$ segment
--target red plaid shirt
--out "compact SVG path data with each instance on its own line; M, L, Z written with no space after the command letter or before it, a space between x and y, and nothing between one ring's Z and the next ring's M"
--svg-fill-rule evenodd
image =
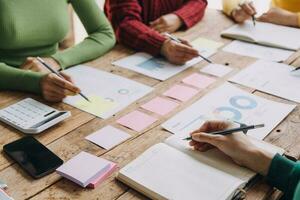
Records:
M184 21L185 28L189 28L197 23L203 17L207 4L207 0L106 0L105 7L105 11L115 30L116 36L119 42L132 48L138 51L143 51L157 56L160 53L161 47L165 39L161 34L155 31L148 26L149 22L153 21L165 14L173 13L180 17Z

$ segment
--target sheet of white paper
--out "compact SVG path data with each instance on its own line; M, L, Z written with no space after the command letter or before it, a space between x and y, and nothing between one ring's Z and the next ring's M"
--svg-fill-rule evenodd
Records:
M249 20L242 24L237 24L222 32L221 35L227 37L236 39L249 41L250 40L257 43L269 46L287 49L297 51L300 47L300 39L299 41L300 30L299 28L295 28L277 25L268 23L260 22L256 22L256 26L254 26L252 21Z
M234 69L232 68L224 65L216 64L210 64L206 66L199 70L201 71L201 72L212 75L218 77L222 77L226 75L232 71Z
M72 77L76 85L81 89L82 93L89 97L90 96L96 96L113 103L113 106L106 108L104 112L97 116L105 119L110 117L114 114L122 110L135 101L141 98L152 91L152 88L137 82L109 73L86 66L81 65L76 67L73 67L65 71L69 75ZM82 100L81 96L78 95L73 97L68 97L64 99L64 102L80 109L78 106L78 102Z
M113 66L114 65L132 70L153 78L160 80L165 80L175 75L196 64L203 60L201 57L196 58L188 62L184 65L180 66L172 64L168 62L163 58L156 58L146 53L137 53L130 56L124 58L117 61L113 62ZM206 57L208 57L215 53L217 51L210 49L206 49L196 48L198 49L200 54Z
M111 126L107 126L86 137L86 139L92 142L97 145L102 147L108 150L114 147L131 137L132 136L127 133Z
M193 131L199 128L205 121L213 119L227 119L242 122L249 125L254 124L265 124L264 128L249 131L248 134L258 139L262 139L268 135L295 107L294 105L288 105L271 101L254 95L244 91L226 82L225 84L214 90L169 120L161 126L167 130L175 134L189 135Z
M236 41L231 42L230 44L223 48L223 51L225 51L236 54L246 56L257 58L265 60L274 61L278 62L279 61L283 61L289 58L294 52L295 51L292 51L281 49L264 46L236 40Z
M253 2L257 12L257 15L255 16L259 16L261 15L269 10L271 4L271 0L252 0L252 2ZM213 9L219 10L223 10L222 1L223 0L208 0L208 8Z
M291 74L291 71L295 68L288 65L284 64L265 61L260 60L249 66L236 75L229 80L231 81L249 87L286 99L300 103L300 78Z
M218 10L223 10L222 1L223 0L208 0L208 8Z

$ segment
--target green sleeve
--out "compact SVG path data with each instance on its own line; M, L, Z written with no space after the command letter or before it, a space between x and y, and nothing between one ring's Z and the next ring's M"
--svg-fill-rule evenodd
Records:
M294 162L278 154L273 158L267 177L267 179L270 184L275 187L282 191L284 194L285 199L295 199L299 199L294 197L300 193L299 189L300 175L300 162Z
M52 56L54 59L58 61L63 69L71 66L91 60L101 56L111 49L116 43L114 32L104 13L101 11L95 1L96 0L69 0L75 11L79 17L85 28L88 34L88 37L84 39L84 41L73 47L59 52Z
M13 67L7 65L3 63L0 63L0 90L12 90L19 91L36 93L40 93L41 89L40 88L40 82L44 74L23 70Z

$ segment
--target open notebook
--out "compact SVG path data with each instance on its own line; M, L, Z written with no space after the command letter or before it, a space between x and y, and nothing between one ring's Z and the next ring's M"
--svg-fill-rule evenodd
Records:
M236 165L231 159L216 149L211 150L203 153L192 150L188 145L188 142L182 140L182 136L177 135L169 138L163 143L156 144L147 150L140 156L129 164L120 170L117 178L134 189L144 194L150 198L159 200L164 199L180 200L191 199L220 200L231 199L238 190L238 188L243 188L250 179L256 175L253 171ZM283 154L284 150L265 142L253 139L253 143L259 147L272 152L276 152Z
M283 49L292 50L298 50L300 47L300 42L299 37L300 33L300 29L289 27L272 24L269 23L257 22L255 27L253 24L253 22L248 20L244 23L235 25L226 30L221 33L222 36L226 37L240 40L259 44Z

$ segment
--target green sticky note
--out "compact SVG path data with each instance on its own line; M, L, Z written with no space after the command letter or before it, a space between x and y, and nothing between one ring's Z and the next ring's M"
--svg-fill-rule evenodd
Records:
M90 102L85 100L86 99L82 99L75 103L75 106L80 109L87 112L97 116L100 117L101 117L102 114L114 108L118 104L115 102L113 102L105 99L99 96L93 95L89 96L88 95L88 99L90 100Z

